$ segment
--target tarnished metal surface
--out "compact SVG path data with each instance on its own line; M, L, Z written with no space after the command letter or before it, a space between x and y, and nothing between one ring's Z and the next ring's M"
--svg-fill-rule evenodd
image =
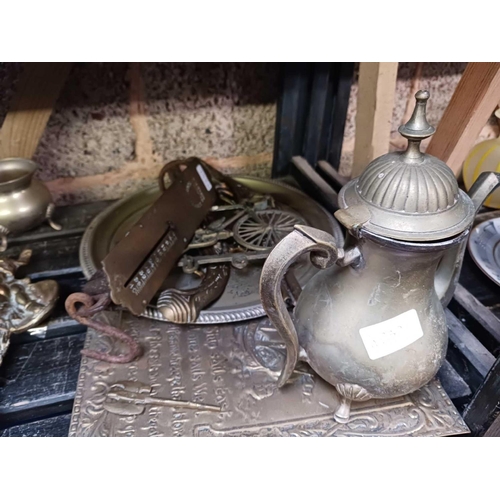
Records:
M188 290L170 289L165 290L160 293L156 306L159 313L168 321L179 324L194 323L202 310L216 299L221 296L226 286L230 276L230 269L229 265L222 265L209 265L205 268L205 272L202 276L201 284L197 287Z
M332 417L341 400L334 389L303 364L298 365L289 383L282 389L277 389L277 380L285 359L284 345L266 318L236 325L206 326L178 326L125 315L123 325L140 341L146 353L141 359L128 365L114 366L91 359L82 359L80 374L69 436L437 436L467 433L468 429L437 380L411 395L394 399L353 403L350 422L346 424L338 424ZM151 396L221 406L221 412L208 412L148 405L141 414L122 416L106 411L105 403L113 385L124 380L135 381L152 388ZM85 347L115 353L120 351L118 346L89 329ZM103 313L110 322L118 321L118 313Z
M344 185L339 194L340 209L334 214L349 232L346 249L339 247L335 241L299 226L276 245L263 266L260 289L264 309L284 340L287 350L287 362L278 383L280 387L287 381L301 353L317 373L336 388L344 399L335 417L340 424L348 421L350 401L404 396L422 387L435 377L446 356L448 333L443 306L450 301L460 273L467 236L477 211L491 191L500 184L500 174L482 174L470 191L470 197L459 189L454 173L442 161L420 151L420 142L434 133L434 128L426 121L426 107L429 91L420 91L415 94L416 103L411 119L398 130L409 141L406 151L386 154L370 163L361 176ZM311 252L311 263L324 268L305 285L296 303L293 320L288 312L280 293L281 280L293 262ZM334 263L339 266L325 269Z
M283 337L288 351L287 365L280 383L285 381L298 356L298 345L304 350L311 366L318 374L345 395L345 404L336 415L340 422L348 418L348 399L387 398L400 396L413 392L433 379L445 358L448 339L444 310L435 289L436 269L445 251L440 245L428 243L415 243L386 239L379 241L349 236L345 249L336 247L334 240L316 230L299 226L276 246L264 264L261 280L261 299L270 319ZM309 251L312 261L323 268L336 262L337 265L321 271L306 284L298 299L292 319L283 304L279 291L282 275L297 257Z
M360 177L352 180L344 186L339 194L339 204L345 214L359 207L365 207L371 214L369 220L358 221L367 231L386 237L407 241L430 241L452 237L467 229L472 223L475 211L473 202L459 187L453 172L444 162L420 151L420 142L434 133L434 128L426 121L426 105L430 95L428 91L420 91L415 94L416 103L412 117L407 123L399 128L399 132L409 141L406 151L391 152L372 161Z
M16 273L19 267L28 264L32 254L31 250L27 249L22 251L17 259L5 257L0 257L0 364L8 347L11 334L25 331L43 321L53 309L58 298L59 286L55 280L47 280L31 283L29 278L20 279L16 278Z
M147 306L183 253L196 230L207 214L217 198L215 188L210 181L207 174L197 158L177 161L166 164L159 179L163 187L163 177L167 171L172 177L171 185L167 189L163 188L163 193L124 235L102 260L102 266L107 276L113 302L123 306L136 315L143 314Z
M159 189L155 187L140 192L116 203L93 220L83 236L80 251L80 260L84 274L89 279L99 269L100 263L109 251L138 220L159 196ZM232 268L228 283L222 295L208 307L202 310L195 321L200 324L212 324L247 320L264 316L265 314L261 305L258 290L262 265L262 261L251 261L242 269ZM343 246L343 236L339 223L321 207L300 191L280 182L241 176L236 176L232 178L240 184L262 194L270 195L280 204L288 206L302 217L306 223L334 235L339 246ZM200 279L195 275L187 275L179 270L171 273L160 290L173 289L191 289L200 285ZM302 286L318 271L305 259L293 268L297 280ZM150 305L145 312L145 316L162 321L166 320L156 307Z
M5 158L0 161L0 205L2 209L0 213L0 251L4 251L7 247L7 235L11 233L22 233L39 225L46 220L54 230L60 230L61 226L53 221L52 217L55 209L50 192L43 183L33 177L38 166L35 162L22 158Z

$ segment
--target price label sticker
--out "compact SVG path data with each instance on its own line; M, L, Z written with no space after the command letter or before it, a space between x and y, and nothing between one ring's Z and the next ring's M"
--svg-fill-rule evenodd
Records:
M212 189L212 185L205 171L201 165L197 165L196 169L207 191L209 191Z
M417 313L414 308L397 316L385 321L366 327L360 329L359 332L370 359L375 360L381 358L398 351L414 343L424 335Z

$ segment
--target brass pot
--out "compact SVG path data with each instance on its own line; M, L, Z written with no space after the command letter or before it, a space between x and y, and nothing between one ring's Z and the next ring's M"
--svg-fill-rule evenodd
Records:
M426 120L426 103L430 93L421 91L416 94L416 106L410 121L399 130L408 141L407 151L389 153L371 162L362 175L346 184L339 193L340 209L334 215L348 230L345 247L339 246L332 235L314 228L299 226L276 245L263 266L260 285L262 304L272 323L283 338L287 351L286 364L278 382L280 388L288 381L300 356L325 380L337 388L343 402L334 415L340 424L349 421L350 401L403 396L420 388L434 377L445 358L448 338L444 308L452 297L461 268L467 238L477 212L489 194L500 185L500 173L482 173L467 195L460 189L453 173L441 160L420 152L420 142L434 133L434 129ZM290 265L299 257L310 252L312 263L321 269L304 287L296 305L293 318L289 315L281 294L281 282Z
M0 251L4 251L7 247L7 235L11 233L21 233L36 227L46 220L54 230L60 230L61 226L51 220L52 215L55 207L50 193L43 183L32 177L39 166L31 160L20 158L7 158L0 161Z

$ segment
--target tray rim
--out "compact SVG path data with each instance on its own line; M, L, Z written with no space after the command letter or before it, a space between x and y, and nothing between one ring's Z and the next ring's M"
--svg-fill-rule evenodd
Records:
M90 252L89 248L93 239L95 227L100 225L108 216L120 207L129 203L131 199L143 193L158 190L156 184L152 186L139 190L113 203L93 219L87 227L81 239L79 250L79 261L84 275L87 280L98 270L91 262ZM194 325L203 324L216 324L238 322L262 317L266 315L261 303L239 308L232 311L217 312L208 310L201 311L195 323L189 323ZM344 236L342 232L341 225L326 209L299 189L283 181L246 175L230 175L237 181L241 179L262 182L285 188L292 192L301 196L321 211L330 225L331 233L342 248L344 244ZM141 316L164 322L168 322L160 314L155 306L150 304Z
M477 266L483 273L486 276L494 283L500 287L500 280L490 274L489 270L491 269L490 266L485 266L483 262L478 258L474 244L472 241L473 240L473 236L478 237L478 233L482 232L485 226L489 224L493 224L497 231L500 237L500 231L498 227L500 224L500 217L484 221L473 228L470 235L467 243L467 247L470 255L472 259ZM497 273L500 277L500 268Z

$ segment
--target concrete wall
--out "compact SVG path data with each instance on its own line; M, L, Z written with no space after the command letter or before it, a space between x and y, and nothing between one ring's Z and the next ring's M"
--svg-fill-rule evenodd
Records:
M41 166L38 176L47 183L60 205L100 199L115 199L152 183L162 165L169 160L190 155L203 157L224 172L269 176L272 160L276 106L279 89L279 63L212 63L208 64L172 63L77 63L73 68L55 107L34 158ZM394 147L397 147L397 128L404 117L414 78L419 77L419 88L430 89L429 122L438 123L467 63L422 63L420 76L417 63L399 63L397 94L393 117ZM0 64L0 122L4 118L23 66L19 64ZM344 174L349 172L354 142L357 87L357 71L351 92L341 167Z

